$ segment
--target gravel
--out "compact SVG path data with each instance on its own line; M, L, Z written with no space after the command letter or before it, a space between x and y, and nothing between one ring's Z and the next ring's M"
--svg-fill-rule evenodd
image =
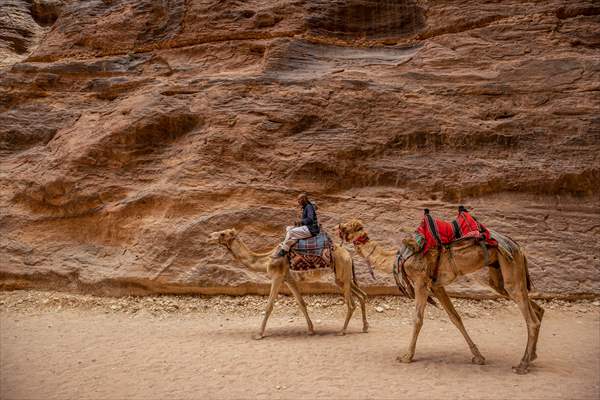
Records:
M190 296L162 295L138 297L132 296L116 298L48 291L24 290L0 291L0 311L13 311L27 313L61 311L73 309L94 311L108 313L124 313L132 315L144 313L160 317L172 314L207 313L227 314L247 316L254 316L262 314L266 305L267 298L262 296ZM410 316L414 308L413 301L404 297L382 296L369 298L367 312L371 315L379 314L383 316ZM506 300L470 300L457 298L452 300L459 313L466 318L473 318L517 306ZM344 314L346 309L340 296L330 295L305 295L305 299L309 310L323 315ZM600 301L596 300L537 300L541 306L548 310L555 310L559 309L581 314L600 311ZM275 309L279 313L293 316L299 314L297 303L293 297L281 295L276 302ZM438 318L446 315L442 308L427 307L427 318Z

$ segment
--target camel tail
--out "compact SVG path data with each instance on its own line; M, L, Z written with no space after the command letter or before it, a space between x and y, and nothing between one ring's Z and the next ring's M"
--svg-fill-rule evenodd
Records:
M528 292L530 292L533 288L533 284L531 280L528 268L527 258L526 258L525 254L523 254L524 266L524 272L525 272L527 288Z

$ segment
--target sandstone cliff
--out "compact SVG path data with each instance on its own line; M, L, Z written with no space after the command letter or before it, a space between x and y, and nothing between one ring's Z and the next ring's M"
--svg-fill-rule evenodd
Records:
M442 218L453 218L456 205L464 203L489 226L512 236L525 245L536 290L543 295L600 295L600 7L595 1L355 0L160 0L7 0L0 5L0 275L3 287L54 287L108 294L162 292L197 293L265 293L267 278L241 268L223 249L206 244L208 232L235 226L250 245L264 251L275 244L287 223L295 218L294 196L307 190L318 202L322 222L328 230L350 217L361 217L374 238L396 247L404 232L417 226L424 206ZM396 293L391 277L370 278L363 262L356 258L359 282L373 293ZM302 284L306 291L333 291L330 278ZM468 296L486 293L478 286L465 280L453 289Z

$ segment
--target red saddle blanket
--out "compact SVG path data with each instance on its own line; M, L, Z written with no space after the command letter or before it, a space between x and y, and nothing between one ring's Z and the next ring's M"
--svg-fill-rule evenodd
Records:
M296 253L292 247L289 254L290 260L290 269L293 271L305 271L324 268L333 268L333 258L332 249L330 248L323 249L320 255L302 254Z
M462 209L455 220L451 222L447 222L439 219L434 219L426 209L422 222L417 229L416 237L424 255L431 248L446 245L463 238L468 237L472 237L478 239L484 239L489 246L497 246L497 242L491 238L489 230L481 224L467 211Z

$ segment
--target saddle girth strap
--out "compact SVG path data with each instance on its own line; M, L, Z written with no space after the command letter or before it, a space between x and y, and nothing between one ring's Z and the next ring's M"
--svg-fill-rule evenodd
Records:
M424 216L426 217L429 228L433 235L437 243L438 247L442 247L442 244L439 233L437 229L437 226L431 215L427 214Z
M481 240L479 243L483 250L484 254L484 267L488 266L489 262L489 253L485 240Z
M430 275L430 278L434 284L437 281L440 262L441 261L442 247L438 245L438 253L436 257L436 260Z
M452 226L454 234L454 240L456 240L462 237L461 231L459 226L458 221L454 220L452 222Z

